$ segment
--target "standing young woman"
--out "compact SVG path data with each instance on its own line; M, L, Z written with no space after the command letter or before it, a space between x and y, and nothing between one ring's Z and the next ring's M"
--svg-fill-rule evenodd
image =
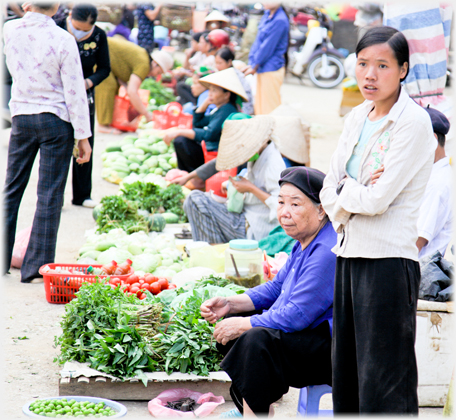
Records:
M436 145L429 115L407 95L400 85L407 75L409 66L409 48L404 35L395 29L388 27L378 27L369 30L357 44L356 79L366 101L354 109L348 117L320 195L323 206L339 235L338 244L334 250L338 256L336 270L334 304L333 349L333 400L335 413L418 413L417 382L417 368L414 348L417 300L420 275L416 242L418 237L417 222L421 200L431 171ZM383 165L384 171L376 183L371 185L372 176Z
M90 120L92 135L89 139L90 146L93 150L94 144L94 116L95 112L94 95L94 87L107 78L110 72L110 61L106 33L95 25L98 14L97 8L89 4L76 4L73 8L68 17L56 24L69 32L76 40L80 55L86 90L89 104ZM91 199L92 181L92 156L89 162L83 165L79 165L73 157L72 179L73 193L72 204L92 208L97 204Z

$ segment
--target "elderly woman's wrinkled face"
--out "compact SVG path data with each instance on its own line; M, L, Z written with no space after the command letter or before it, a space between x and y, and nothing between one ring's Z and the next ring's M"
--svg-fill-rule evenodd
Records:
M287 235L301 242L315 234L319 229L322 221L326 215L321 205L317 205L310 200L303 192L293 185L288 183L282 184L278 198L278 207L277 214L278 220Z

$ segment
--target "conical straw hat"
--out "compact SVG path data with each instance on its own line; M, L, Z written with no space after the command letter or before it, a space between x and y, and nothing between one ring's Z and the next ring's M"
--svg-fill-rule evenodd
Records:
M310 127L304 120L299 111L287 105L281 105L268 115L274 117L275 123L274 133L273 139L282 155L298 163L310 165Z
M244 101L248 101L247 95L243 87L241 82L238 77L234 68L230 67L230 68L214 73L199 79L199 83L200 83L207 88L211 85L217 86L230 91L236 94L241 97Z
M226 120L224 124L220 141L216 163L216 169L220 171L234 168L246 162L252 157L270 140L274 125L274 120L270 116L264 115L259 115L250 119L236 120Z
M228 17L227 17L219 11L215 10L214 10L206 16L205 21L205 22L218 21L226 22L228 23L230 21Z

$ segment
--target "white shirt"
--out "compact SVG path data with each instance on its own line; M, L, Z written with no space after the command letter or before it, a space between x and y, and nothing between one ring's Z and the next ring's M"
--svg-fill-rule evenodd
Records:
M433 134L430 118L427 112L410 98L403 88L399 97L384 122L372 135L362 155L357 179L348 177L339 196L335 193L339 182L348 175L346 167L358 140L366 118L374 106L372 101L366 101L352 110L348 116L336 150L331 159L329 171L325 179L320 196L322 204L338 235L338 243L333 250L340 257L361 258L404 258L418 261L418 251L416 244L418 237L417 222L424 193L431 171L437 142ZM379 163L386 168L376 184L371 185L371 175Z
M281 173L286 167L281 155L274 143L272 141L265 149L255 162L248 162L246 178L259 188L271 195L264 203L260 200L252 193L246 193L244 201L244 210L246 219L249 224L249 228L247 232L247 238L258 240L265 238L273 228L279 224L277 217L278 195L280 191L280 187L278 183Z
M13 79L10 104L11 116L50 113L54 114L64 121L71 123L74 129L74 138L79 139L84 139L91 136L88 104L79 52L75 39L66 31L56 25L52 18L39 13L27 12L23 18L10 21L5 24L3 30L5 46L6 63Z
M452 201L451 197L452 187L452 172L448 157L445 157L433 164L431 175L425 190L424 199L420 209L420 213L418 221L418 235L428 240L428 244L419 252L419 259L433 254L438 250L444 257L446 249L450 242L452 237Z

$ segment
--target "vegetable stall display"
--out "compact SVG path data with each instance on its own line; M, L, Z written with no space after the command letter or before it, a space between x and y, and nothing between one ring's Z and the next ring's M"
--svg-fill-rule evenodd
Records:
M147 386L147 378L144 373L149 372L163 371L169 374L173 372L191 373L207 377L211 372L220 370L220 363L222 356L216 349L213 338L214 326L203 319L200 314L200 306L206 300L214 296L230 296L244 292L245 288L229 283L226 279L210 276L178 289L164 290L156 296L145 290L146 297L140 301L135 294L124 294L120 287L102 283L83 284L78 292L77 297L65 306L65 313L61 321L62 333L59 337L55 337L55 345L60 347L60 354L54 361L62 364L68 361L87 362L90 367L123 379L136 376Z
M162 83L151 78L147 78L141 83L140 89L144 89L149 90L151 99L149 102L149 106L148 110L152 111L163 105L176 101L176 97L174 95L173 89L165 87Z
M187 267L187 262L182 260L182 253L176 247L174 237L162 234L153 238L143 231L136 232L129 235L123 229L113 229L108 232L100 234L95 233L88 236L86 244L83 245L79 251L78 263L93 264L108 264L113 260L120 264L125 262L128 259L132 261L132 267L138 275L149 273L155 276L170 279L177 273Z
M109 145L101 156L103 163L102 177L108 181L119 184L123 179L131 173L136 173L142 178L149 174L162 175L164 176L169 170L177 167L177 159L173 153L174 149L173 146L167 146L157 134L153 134L149 135L147 131L140 137L133 134L128 135L118 142L114 142Z

